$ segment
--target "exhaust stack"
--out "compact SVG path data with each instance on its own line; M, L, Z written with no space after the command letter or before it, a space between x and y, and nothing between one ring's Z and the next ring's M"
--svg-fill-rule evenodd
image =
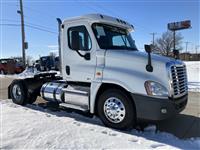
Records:
M62 76L62 66L61 53L61 32L62 20L59 18L57 18L58 26L58 34L59 32L58 37L58 43L59 57L59 70Z

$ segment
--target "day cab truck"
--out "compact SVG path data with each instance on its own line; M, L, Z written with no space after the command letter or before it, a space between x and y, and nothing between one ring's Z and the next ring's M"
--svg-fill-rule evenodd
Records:
M69 19L62 22L60 19L57 19L59 24L59 55L60 59L61 77L56 76L54 73L46 72L40 73L31 78L18 79L13 81L9 87L9 96L15 104L23 105L35 102L37 95L48 101L53 101L63 107L84 111L98 116L106 126L119 129L127 129L135 126L137 122L142 120L147 121L157 121L166 119L182 111L186 107L188 96L186 66L182 61L172 58L165 57L157 55L151 53L151 46L145 45L146 52L139 52L130 33L134 30L134 26L121 19L99 14L91 14Z

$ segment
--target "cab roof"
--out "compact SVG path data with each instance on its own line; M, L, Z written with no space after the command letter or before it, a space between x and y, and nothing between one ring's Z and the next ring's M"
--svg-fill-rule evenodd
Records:
M127 22L118 18L113 17L101 14L88 14L86 15L80 16L67 19L63 21L63 24L66 24L79 21L87 21L92 24L93 23L104 23L109 24L123 28L124 28L130 31L134 30L134 26Z

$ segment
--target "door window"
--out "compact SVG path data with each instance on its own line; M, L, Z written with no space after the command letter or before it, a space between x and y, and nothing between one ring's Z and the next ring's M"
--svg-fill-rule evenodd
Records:
M74 31L78 32L79 38L80 39L77 39L79 43L79 50L83 50L86 51L90 50L92 46L91 39L87 30L85 26L75 26L77 27L72 27L68 29L68 44L70 49L72 49L72 32Z

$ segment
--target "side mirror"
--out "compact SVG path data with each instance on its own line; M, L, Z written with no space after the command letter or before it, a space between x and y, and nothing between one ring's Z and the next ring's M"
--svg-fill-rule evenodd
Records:
M145 50L147 53L151 53L152 49L151 50L151 45L144 45L145 49Z
M71 48L77 52L79 56L83 57L85 60L90 60L90 53L87 53L84 55L79 52L80 48L79 37L79 32L77 31L72 31L71 35L72 39L71 44Z
M174 57L175 59L179 59L179 50L173 50Z

